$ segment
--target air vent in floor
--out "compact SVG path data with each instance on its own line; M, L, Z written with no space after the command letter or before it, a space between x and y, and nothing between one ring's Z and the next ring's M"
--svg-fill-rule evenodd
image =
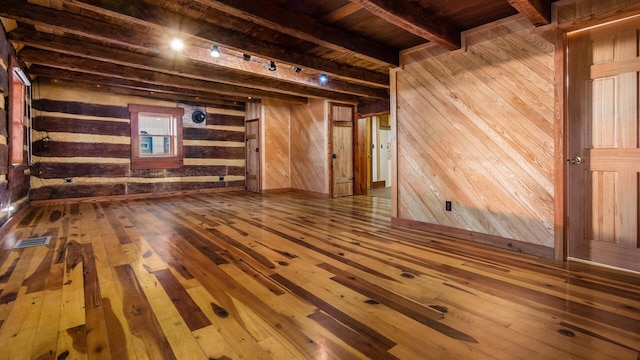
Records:
M31 247L44 245L48 245L50 241L51 237L49 236L45 236L41 237L38 237L21 240L18 241L13 249L17 249Z

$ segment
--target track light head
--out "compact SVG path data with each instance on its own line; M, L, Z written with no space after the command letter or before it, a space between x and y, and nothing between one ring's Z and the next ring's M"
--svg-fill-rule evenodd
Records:
M293 69L295 73L299 73L303 70L302 69L298 67L294 67Z
M251 55L247 54L243 54L243 60L248 61L251 59Z
M218 46L216 45L214 45L211 49L210 54L211 56L216 58L219 57L220 57L220 50Z
M268 69L270 71L276 71L276 65L274 61L271 61Z

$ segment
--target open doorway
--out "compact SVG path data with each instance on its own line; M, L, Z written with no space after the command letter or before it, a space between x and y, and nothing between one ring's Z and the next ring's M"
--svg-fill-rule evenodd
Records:
M389 120L389 114L370 116L358 120L358 135L357 143L359 144L357 157L358 168L362 170L361 179L363 190L360 194L366 194L370 196L389 198L391 197L391 185L392 181L391 172L391 130Z

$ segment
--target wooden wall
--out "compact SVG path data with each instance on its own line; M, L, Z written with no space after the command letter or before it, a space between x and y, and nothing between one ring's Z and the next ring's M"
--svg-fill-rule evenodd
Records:
M22 207L28 203L29 169L27 166L28 157L25 150L24 165L15 167L9 165L9 161L8 156L10 139L8 135L8 126L10 122L9 115L10 111L9 94L11 76L11 65L15 64L16 58L15 52L13 48L6 38L6 32L4 26L0 22L0 225L4 224L10 217ZM29 126L28 121L25 125L25 135L30 127ZM25 136L22 146L26 149L26 138ZM10 170L13 174L9 180L9 174ZM21 68L26 73L26 68Z
M289 189L291 185L290 175L291 171L290 166L290 150L289 148L291 112L289 103L273 100L263 100L262 105L261 141L263 145L261 150L262 154L262 164L261 169L262 180L261 189L264 191Z
M291 188L298 190L321 194L329 194L329 167L328 148L329 144L328 133L327 100L310 99L307 105L292 105L291 124Z
M207 129L184 128L184 166L179 169L155 170L130 170L130 122L127 104L134 103L175 107L175 103L150 100L53 86L39 86L35 83L34 88L34 164L32 172L30 196L32 200L38 200L167 192L243 186L245 169L244 112L207 108Z
M480 28L465 34L466 49L448 53L430 45L402 53L403 68L395 73L397 112L397 195L396 202L398 218L424 224L435 224L441 229L453 229L461 233L485 234L487 238L476 236L479 241L491 242L496 239L507 240L498 245L518 248L510 239L533 245L547 255L554 245L554 51L555 31L535 30L523 17L515 17L488 27ZM445 211L445 201L452 201L452 212Z
M290 190L301 191L313 196L327 197L329 193L328 122L328 101L319 99L310 99L308 104L292 104L268 99L259 104L248 104L246 118L260 118L261 124L261 174L262 178L261 187L261 192L276 192Z

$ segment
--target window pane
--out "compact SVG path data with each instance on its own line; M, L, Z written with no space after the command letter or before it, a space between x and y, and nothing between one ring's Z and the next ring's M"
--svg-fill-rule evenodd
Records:
M146 157L147 156L172 156L174 153L172 144L174 143L172 136L153 136L142 134L140 137L140 156Z
M173 117L165 114L161 114L139 113L140 148L140 157L175 156L175 150L173 145L175 142L173 139L175 135L175 123Z

